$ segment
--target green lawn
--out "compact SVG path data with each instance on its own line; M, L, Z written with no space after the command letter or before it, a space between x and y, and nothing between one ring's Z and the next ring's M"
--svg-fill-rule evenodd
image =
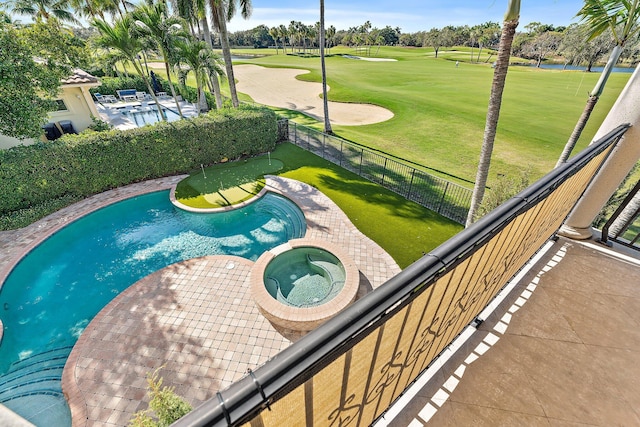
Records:
M362 126L333 126L334 132L345 138L469 180L474 180L482 140L493 70L484 53L480 63L470 63L470 50L464 49L441 51L437 60L431 48L412 48L382 47L376 56L397 59L397 62L371 62L342 58L338 53L353 53L353 49L333 48L327 62L329 98L334 101L371 103L391 109L395 116L391 120L377 124ZM529 67L513 66L509 69L493 157L490 182L500 174L513 174L525 167L530 167L532 178L536 179L551 170L585 105L588 93L599 77L599 73L542 70ZM586 146L631 74L613 73L575 152ZM286 55L278 54L238 62L274 67L288 67L309 69L310 73L299 76L301 80L320 81L320 59ZM245 50L237 53L276 53L268 50ZM459 67L454 66L457 59L461 61ZM303 119L310 125L314 120Z
M180 203L190 207L207 209L224 207L238 204L255 196L264 188L265 183L263 175L268 174L275 174L284 167L283 162L268 155L264 155L259 157L228 163L217 164L192 172L189 177L181 181L176 187L175 196Z

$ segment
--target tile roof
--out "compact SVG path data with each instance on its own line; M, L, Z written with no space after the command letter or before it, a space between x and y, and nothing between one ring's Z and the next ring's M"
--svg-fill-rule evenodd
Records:
M63 79L61 83L69 85L73 84L94 83L99 83L99 79L83 70L79 69L74 69L72 75L66 79Z

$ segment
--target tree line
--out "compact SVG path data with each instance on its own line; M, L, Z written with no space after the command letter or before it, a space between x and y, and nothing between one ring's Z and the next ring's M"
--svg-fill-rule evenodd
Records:
M496 22L487 22L472 26L449 26L423 31L403 33L400 28L388 26L381 28L374 27L367 20L363 25L340 30L330 25L326 30L326 48L340 45L362 50L366 54L375 53L374 48L382 46L427 47L434 49L436 58L440 51L460 47L471 48L470 62L479 62L484 50L497 51L502 26ZM589 30L588 24L573 24L569 26L557 26L535 22L524 25L524 30L515 34L512 46L512 56L534 61L539 67L545 60L554 59L568 65L583 65L589 71L596 64L604 61L616 43L610 33L604 33L587 42ZM233 32L229 34L229 41L234 47L273 48L292 53L317 50L319 46L319 24L307 25L298 21L291 21L288 25L282 24L271 28L265 25L260 25L252 29ZM620 58L625 64L634 65L640 62L640 42L627 43Z

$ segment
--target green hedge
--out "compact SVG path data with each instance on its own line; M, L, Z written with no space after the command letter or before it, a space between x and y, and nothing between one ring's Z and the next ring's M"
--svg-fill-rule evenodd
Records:
M148 88L143 79L137 75L131 75L128 77L103 77L100 79L101 85L95 88L90 89L90 93L99 93L103 95L107 94L117 96L117 90L128 89L135 89L138 91L148 92ZM169 92L169 87L166 80L158 78L158 80L164 91L166 86L166 92Z
M183 173L199 168L201 164L208 165L219 162L226 158L231 159L263 153L274 149L277 137L277 118L271 110L243 105L240 109L223 109L195 118L124 131L89 132L78 135L67 135L55 141L28 146L21 146L0 152L0 215L34 207L56 199L83 197L135 182Z

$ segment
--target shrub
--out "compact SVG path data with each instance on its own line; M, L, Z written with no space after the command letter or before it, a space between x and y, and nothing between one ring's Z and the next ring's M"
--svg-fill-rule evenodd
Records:
M101 85L95 88L90 88L90 93L110 94L111 95L117 96L117 90L126 89L135 89L138 91L148 92L148 88L143 79L137 75L131 75L128 77L105 77L101 78ZM165 81L158 79L164 90L164 85ZM168 91L168 84L167 89Z
M20 146L0 151L0 180L3 184L0 188L0 215L31 208L58 199L68 197L74 200L135 182L188 172L200 166L214 164L225 158L232 159L263 153L274 149L277 136L277 118L271 110L243 105L240 109L226 109L209 113L196 118L123 131L117 130L84 133L79 135L66 135L55 141L27 146Z
M192 406L182 398L175 394L173 387L162 387L163 378L158 376L158 371L160 368L147 376L148 390L148 394L150 398L149 409L135 413L130 423L130 426L137 427L163 427L168 426L192 410ZM151 415L151 411L156 415L157 421Z

